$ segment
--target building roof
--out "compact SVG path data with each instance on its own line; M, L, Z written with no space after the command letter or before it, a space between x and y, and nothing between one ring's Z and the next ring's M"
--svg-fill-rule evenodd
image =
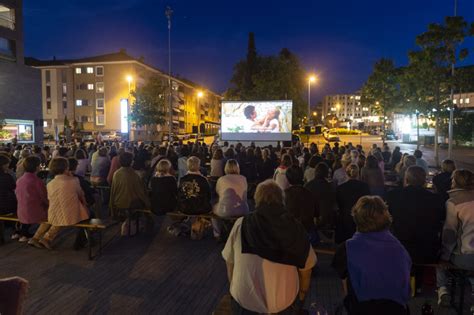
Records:
M125 50L122 49L118 52L112 53L95 56L83 58L73 59L56 59L55 57L51 60L41 60L34 58L30 57L26 58L25 62L29 65L35 67L55 66L82 63L110 62L131 61L136 61L145 64L142 58L137 59L127 54Z
M125 49L121 49L120 51L112 53L89 57L74 59L58 59L54 58L50 60L41 60L31 57L25 58L25 64L34 67L68 66L72 64L91 63L119 62L127 62L134 61L139 63L154 70L159 72L164 75L167 75L167 73L155 67L144 62L144 57L136 58L132 57L127 53ZM215 93L190 80L187 79L180 76L173 76L174 80L179 81L194 88L200 89L201 88L211 92L217 96L221 96L217 93Z

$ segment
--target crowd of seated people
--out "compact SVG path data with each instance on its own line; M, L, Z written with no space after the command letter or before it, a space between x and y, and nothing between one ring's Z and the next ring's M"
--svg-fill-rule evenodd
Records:
M129 218L123 213L135 209L149 209L156 215L177 211L189 215L214 214L213 227L214 237L221 235L220 218L244 217L234 225L224 252L229 269L235 275L250 267L244 260L249 259L255 264L263 262L270 269L259 272L267 273L282 268L282 277L268 280L279 284L288 283L286 299L263 305L261 301L281 292L261 292L262 296L250 301L239 284L230 284L235 308L259 312L263 311L280 312L295 305L299 274L314 265L316 259L306 254L306 243L317 247L322 232L335 230L334 242L347 246L337 252L356 264L363 263L365 256L352 251L362 244L374 245L372 254L384 261L392 259L378 249L379 243L386 241L392 245L394 258L404 262L399 272L405 276L407 267L415 275L418 290L422 279L418 265L443 261L468 269L474 269L472 262L474 235L474 188L472 171L457 170L453 161L443 160L442 171L433 178L433 189L427 189L427 164L418 150L414 155L402 153L397 146L392 152L387 144L381 148L375 145L365 153L362 147L350 144L318 147L315 143L305 146L298 144L290 148L235 145L182 142L161 145L138 143L111 142L86 144L59 144L53 148L33 146L0 146L0 214L17 213L20 224L11 237L39 248L52 248L57 235L63 229L95 215L92 206L97 199L96 189L110 186L110 194L106 194L104 202L115 217L123 221L121 233L126 234ZM347 307L357 309L373 292L365 283L348 291ZM402 312L407 303L405 284L392 282L394 291L373 298L393 301ZM439 302L447 304L447 275L441 268L438 272ZM374 268L374 276L366 281L383 281L385 270ZM385 176L395 176L400 187L386 187ZM259 184L255 193L255 211L249 202L251 185ZM153 232L153 217L146 215L146 231ZM346 272L338 267L342 278L360 271L348 267ZM75 247L80 248L84 243L84 235L78 232ZM49 173L46 181L37 178L46 167ZM298 248L289 248L288 242L302 239ZM281 263L273 245L288 258ZM263 234L250 231L248 225L260 227ZM236 248L245 248L254 256L249 258ZM282 231L282 237L273 235L275 228ZM382 199L364 196L377 196L384 199L386 207L381 204ZM246 238L244 243L237 244L241 237ZM291 222L291 227L280 227ZM35 194L26 193L34 188ZM235 278L230 271L229 280ZM35 233L34 226L40 224Z

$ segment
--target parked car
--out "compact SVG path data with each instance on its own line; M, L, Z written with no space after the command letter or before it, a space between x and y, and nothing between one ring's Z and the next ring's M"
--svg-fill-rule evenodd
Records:
M382 134L382 135L381 139L384 140L398 140L398 136L392 131L394 130L387 130L384 135L383 131Z

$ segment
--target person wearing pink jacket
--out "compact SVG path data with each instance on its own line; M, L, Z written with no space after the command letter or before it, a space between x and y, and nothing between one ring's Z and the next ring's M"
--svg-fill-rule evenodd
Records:
M41 161L38 157L30 156L24 160L23 165L25 172L23 176L17 181L15 193L16 193L18 203L17 208L17 213L21 226L19 233L19 242L26 242L31 236L29 229L32 224L39 224L47 221L48 200L46 187L43 181L36 175L39 170Z

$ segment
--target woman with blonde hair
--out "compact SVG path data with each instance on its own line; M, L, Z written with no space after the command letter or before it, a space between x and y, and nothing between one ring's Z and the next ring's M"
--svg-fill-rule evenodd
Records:
M220 217L239 217L248 214L249 208L247 201L247 191L248 187L246 178L242 175L240 175L240 168L238 162L233 159L226 161L225 170L225 175L219 178L216 185L216 192L218 199L217 203L213 206L213 213ZM220 225L218 221L213 219L214 233L215 238L220 236Z
M150 182L151 190L151 203L152 211L157 215L166 213L174 211L176 207L177 199L177 182L175 177L172 173L172 166L171 162L167 159L162 159L157 163L155 175L151 178Z
M387 207L383 200L377 196L364 196L359 199L351 211L357 230L353 236L339 246L333 259L332 265L339 275L343 282L343 289L345 294L344 305L348 314L361 315L376 315L380 314L395 315L401 315L410 314L407 306L410 296L410 280L411 260L409 254L398 240L392 234L389 230L392 220Z

